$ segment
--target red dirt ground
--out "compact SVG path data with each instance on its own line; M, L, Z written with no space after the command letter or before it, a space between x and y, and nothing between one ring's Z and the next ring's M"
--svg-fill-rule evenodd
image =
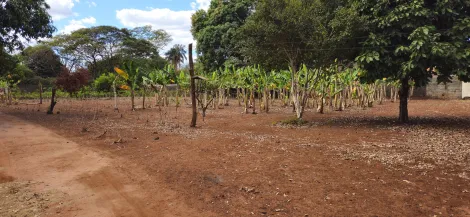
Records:
M305 119L310 123L299 127L275 124L292 117L292 108L273 107L269 114L242 114L235 102L223 109L210 110L204 123L199 117L199 128L189 129L190 109L185 106L175 111L174 107L162 109L152 108L131 112L128 99L119 99L120 112L113 112L113 100L74 100L60 99L56 109L61 114L45 115L47 105L34 105L22 104L0 108L0 183L35 181L40 183L29 191L54 191L58 193L48 195L58 201L37 213L50 216L279 216L470 216L470 101L410 100L411 125L401 125L395 122L399 104L389 102L366 110L352 108L342 112L331 112L321 115L308 110ZM0 202L0 215L5 210Z

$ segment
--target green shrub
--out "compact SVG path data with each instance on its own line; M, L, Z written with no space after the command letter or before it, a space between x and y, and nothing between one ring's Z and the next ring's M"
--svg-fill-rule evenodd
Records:
M103 74L94 81L93 84L94 89L98 91L108 92L112 92L113 90L113 82L115 78L116 77L114 73L107 73Z

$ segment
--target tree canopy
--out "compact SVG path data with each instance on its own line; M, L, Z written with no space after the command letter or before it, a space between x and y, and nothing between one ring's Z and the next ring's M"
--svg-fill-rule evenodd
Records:
M242 43L242 50L245 57L251 64L261 64L268 68L277 67L286 68L287 64L294 69L299 69L300 64L319 66L329 64L337 58L342 59L354 59L354 54L358 50L348 49L358 41L363 33L362 18L357 11L356 5L351 1L332 1L316 0L302 1L280 0L259 0L256 8L256 12L249 17L242 29L243 36Z
M60 61L60 57L52 50L52 48L46 45L40 44L40 45L28 47L23 52L24 57L24 62L36 75L44 78L51 77L56 77L61 71L62 65Z
M97 78L102 73L112 71L113 67L124 61L136 59L144 59L157 61L154 65L158 65L162 62L159 53L160 49L168 43L171 39L168 34L163 30L159 30L153 31L150 26L142 27L138 27L131 30L127 29L121 29L110 26L98 26L94 27L80 29L68 34L57 35L49 43L61 57L62 62L67 68L74 69L82 67L90 69L90 73L93 78Z
M47 12L48 6L45 0L0 0L0 49L6 48L11 51L17 48L22 49L24 46L21 40L23 39L27 40L51 37L56 28L52 24L52 18Z
M242 60L240 52L237 48L239 36L238 36L240 27L244 24L246 19L252 14L255 0L240 0L236 1L211 1L208 11L200 10L195 13L192 17L192 27L191 31L197 43L198 62L202 63L206 71L214 71L224 66L225 62L229 60L234 63L240 63Z
M357 59L367 71L362 77L369 82L375 79L388 78L400 80L402 84L400 118L402 122L408 122L407 104L409 81L413 80L416 86L426 86L433 74L437 75L438 82L450 82L452 74L464 81L470 81L470 1L426 1L418 0L408 1L396 0L392 1L386 0L361 0L359 3L360 11L367 19L370 33L366 41L362 44L364 49Z
M165 54L167 60L171 62L174 67L175 71L176 72L177 72L180 65L187 59L186 54L185 46L180 44L176 44L168 51Z

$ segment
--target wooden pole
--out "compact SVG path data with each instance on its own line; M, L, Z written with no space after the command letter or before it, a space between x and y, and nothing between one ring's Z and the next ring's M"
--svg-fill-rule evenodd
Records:
M39 104L42 104L43 99L42 92L43 94L43 89L41 81L39 81L39 88L40 100Z
M192 44L189 44L189 50L188 48L189 58L189 62L190 70L189 68L190 76L191 95L192 111L192 118L190 127L196 127L197 117L196 93L195 76L193 59L192 54Z

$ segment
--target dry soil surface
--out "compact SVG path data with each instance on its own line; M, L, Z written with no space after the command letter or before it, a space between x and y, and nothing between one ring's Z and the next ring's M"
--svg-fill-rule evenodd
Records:
M186 105L177 110L173 107L160 109L148 103L145 110L129 111L129 99L123 98L119 100L120 113L113 111L113 100L59 100L57 111L61 114L45 115L47 105L22 104L0 108L0 188L0 216L24 216L23 213L33 213L43 216L470 216L470 101L410 100L411 124L403 125L395 122L399 105L390 102L367 109L350 108L342 112L330 111L325 115L316 114L313 109L307 111L305 119L309 122L302 126L285 126L276 123L292 118L292 109L273 106L269 114L262 112L256 115L244 114L235 101L223 109L209 110L204 123L199 119L199 128L189 128L190 110ZM8 198L17 198L11 202Z

